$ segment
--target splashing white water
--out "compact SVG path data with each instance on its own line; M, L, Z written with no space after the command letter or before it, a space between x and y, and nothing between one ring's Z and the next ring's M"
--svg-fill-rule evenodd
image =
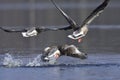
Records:
M36 57L25 66L29 66L31 67L35 66L39 66L51 64L55 64L56 60L52 60L48 62L43 62L41 59L41 54Z
M38 55L34 58L30 58L30 60L26 63L27 60L21 58L19 59L14 58L14 56L10 55L12 54L6 53L2 63L4 65L2 66L11 67L18 67L23 66L32 67L36 67L46 65L53 64L57 61L52 60L48 62L43 62L41 59L41 54ZM28 59L27 57L26 59Z
M39 55L32 60L34 61L30 61L26 66L41 66L41 55Z
M22 60L18 59L14 59L9 53L6 53L3 61L3 65L9 67L17 67L22 65L23 64Z

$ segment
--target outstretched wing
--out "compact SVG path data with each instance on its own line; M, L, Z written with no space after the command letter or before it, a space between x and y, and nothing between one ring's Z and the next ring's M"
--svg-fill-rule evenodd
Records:
M68 16L60 7L56 5L56 3L52 0L51 1L59 11L65 18L68 22L70 25L69 27L73 27L71 28L76 29L77 28L76 23L73 19Z
M18 30L12 29L8 29L1 27L0 28L0 29L6 32L26 32L28 30L24 29L20 29Z
M66 27L56 28L59 30L67 30L74 29L70 26L64 26Z
M80 27L80 28L86 26L87 26L97 17L104 11L104 8L109 4L107 3L111 0L103 0L105 1L94 10L93 11L83 22L83 23Z
M36 30L39 32L46 31L51 31L64 30L69 30L73 28L71 27L68 25L69 26L58 27L60 28L52 27L40 27L38 28L37 26Z

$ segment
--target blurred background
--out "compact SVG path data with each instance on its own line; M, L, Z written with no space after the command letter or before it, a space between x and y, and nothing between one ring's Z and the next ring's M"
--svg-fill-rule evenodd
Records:
M107 52L115 52L119 53L120 52L119 47L120 47L119 40L120 42L119 36L120 32L119 30L120 28L119 23L120 25L120 20L119 16L120 12L120 0L111 0L109 4L106 8L104 12L90 24L89 29L90 29L87 35L82 42L83 43L76 43L78 42L67 38L67 35L72 33L72 30L68 31L52 31L44 32L35 37L27 38L22 37L21 33L7 33L1 30L0 31L0 53L12 52L25 53L31 53L35 52L36 53L40 53L45 47L55 45L69 44L73 44L77 46L83 51L87 53ZM68 24L64 17L60 14L53 4L48 0L0 0L0 26L8 29L15 28L15 29L33 27L43 27L41 26L48 27L54 27L67 26ZM81 24L86 17L99 5L105 0L54 0L61 8L79 24Z

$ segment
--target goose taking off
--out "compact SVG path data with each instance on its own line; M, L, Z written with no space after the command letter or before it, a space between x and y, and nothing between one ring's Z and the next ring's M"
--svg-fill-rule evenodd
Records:
M64 44L66 45L60 45L56 46L46 47L44 50L44 54L42 54L41 59L44 61L53 61L51 60L55 61L61 56L68 56L76 58L85 59L87 58L87 54L84 53L79 51L77 47L74 45L70 45Z
M39 27L32 27L28 29L21 29L17 30L13 29L8 29L1 27L0 28L0 29L6 32L12 33L13 32L21 32L23 37L29 37L36 36L40 33L46 31L53 31L62 30L66 27L62 28L53 28L41 27L37 28Z
M73 29L74 31L72 35L68 35L69 38L76 40L78 40L78 42L80 42L82 37L83 37L87 34L88 30L88 26L94 19L100 15L100 13L102 13L104 9L108 4L110 0L103 0L105 1L94 10L93 11L83 22L82 25L77 25L75 21L71 18L58 6L57 7L56 3L52 0L51 1L59 11L65 18L68 22L70 25L67 27L63 28L63 30L66 30Z

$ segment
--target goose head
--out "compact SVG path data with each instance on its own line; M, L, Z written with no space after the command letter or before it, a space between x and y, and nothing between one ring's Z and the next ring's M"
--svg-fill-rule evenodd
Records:
M55 62L60 56L60 52L57 47L48 47L44 49L44 53L45 52L41 57L42 60L46 62L53 61Z

